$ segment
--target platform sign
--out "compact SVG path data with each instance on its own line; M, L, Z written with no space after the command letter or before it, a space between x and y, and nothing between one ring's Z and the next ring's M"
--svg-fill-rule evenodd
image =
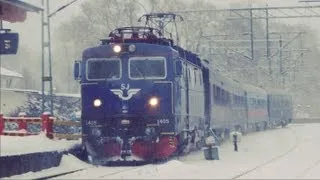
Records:
M1 31L0 36L0 54L16 54L18 49L19 36L18 33L4 32L3 34Z

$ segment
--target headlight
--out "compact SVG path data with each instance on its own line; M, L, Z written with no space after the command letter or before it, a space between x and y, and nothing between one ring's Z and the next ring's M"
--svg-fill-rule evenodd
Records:
M131 123L130 120L124 119L122 121L121 119L121 124L124 125L129 125Z
M134 52L136 50L136 46L134 44L130 44L128 48L129 52Z
M122 52L121 51L121 46L120 45L116 45L113 47L113 51L116 53Z
M149 105L151 105L153 107L157 106L159 102L158 98L157 97L153 97L149 99Z
M93 101L93 105L96 107L97 107L101 106L102 102L100 99L96 99Z

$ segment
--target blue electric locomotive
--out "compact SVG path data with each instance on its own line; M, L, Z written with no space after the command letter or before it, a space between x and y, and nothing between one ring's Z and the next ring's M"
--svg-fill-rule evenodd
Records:
M180 148L179 138L184 139L184 134L180 137L182 132L188 129L190 120L204 121L204 88L202 84L202 77L200 63L200 59L194 54L184 51L189 60L191 57L194 62L188 61L180 56L178 47L174 48L171 40L164 38L159 30L148 27L124 27L116 29L109 34L110 39L102 41L102 45L86 49L83 53L82 60L77 62L75 67L81 84L82 110L83 143L91 159L100 163L117 160L142 160L161 159L170 156ZM183 75L193 77L194 81L190 82L182 78ZM189 106L189 101L192 101L192 107Z
M164 19L175 20L177 15L169 13L155 13L145 15L147 21L157 17L160 29L149 27L126 27L118 28L111 32L108 39L101 40L103 44L84 50L80 61L76 61L74 71L75 78L80 81L82 102L82 143L92 163L101 164L116 161L146 161L166 158L180 152L188 147L200 148L204 145L205 139L213 131L220 139L229 134L231 129L237 129L245 133L249 128L257 130L269 121L277 121L286 117L276 118L277 114L274 113L272 120L269 119L269 112L276 112L267 103L274 99L263 90L225 78L215 72L211 71L208 62L201 61L197 55L185 50L174 44L172 40L164 37ZM286 104L290 105L290 98L277 98L280 100L286 100ZM290 107L289 105L286 116L290 116Z

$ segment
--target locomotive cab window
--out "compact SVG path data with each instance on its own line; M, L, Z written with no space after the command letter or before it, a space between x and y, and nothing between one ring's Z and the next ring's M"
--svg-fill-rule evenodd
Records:
M104 58L101 58L97 59L88 59L87 64L87 79L90 80L103 80L107 79L112 80L120 79L121 75L121 63L120 59L114 59L116 58L110 59Z
M166 78L167 71L166 66L166 59L163 57L131 57L133 58L129 58L129 74L131 79L162 79Z

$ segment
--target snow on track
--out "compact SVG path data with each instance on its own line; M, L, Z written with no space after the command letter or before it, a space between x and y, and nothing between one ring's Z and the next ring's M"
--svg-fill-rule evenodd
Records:
M281 178L294 179L300 178L305 179L320 178L320 144L318 143L320 138L320 124L292 124L285 128L280 128L251 134L244 136L239 144L239 152L233 152L233 146L231 142L224 143L219 149L220 160L214 160L210 161L204 160L203 151L193 152L186 156L182 156L161 164L150 164L142 166L130 167L111 167L93 166L71 158L65 161L60 167L47 169L51 173L66 170L66 166L75 167L76 164L83 163L80 168L86 167L87 169L67 175L56 177L53 179L229 179L233 178L244 179L283 179ZM39 173L30 173L32 174L12 177L14 179L34 179Z
M63 155L61 161L60 166L42 170L43 171L35 172L30 172L20 175L18 175L12 176L8 178L3 178L6 179L40 179L44 177L55 175L67 172L74 171L82 169L94 168L95 167L82 161L72 155Z

